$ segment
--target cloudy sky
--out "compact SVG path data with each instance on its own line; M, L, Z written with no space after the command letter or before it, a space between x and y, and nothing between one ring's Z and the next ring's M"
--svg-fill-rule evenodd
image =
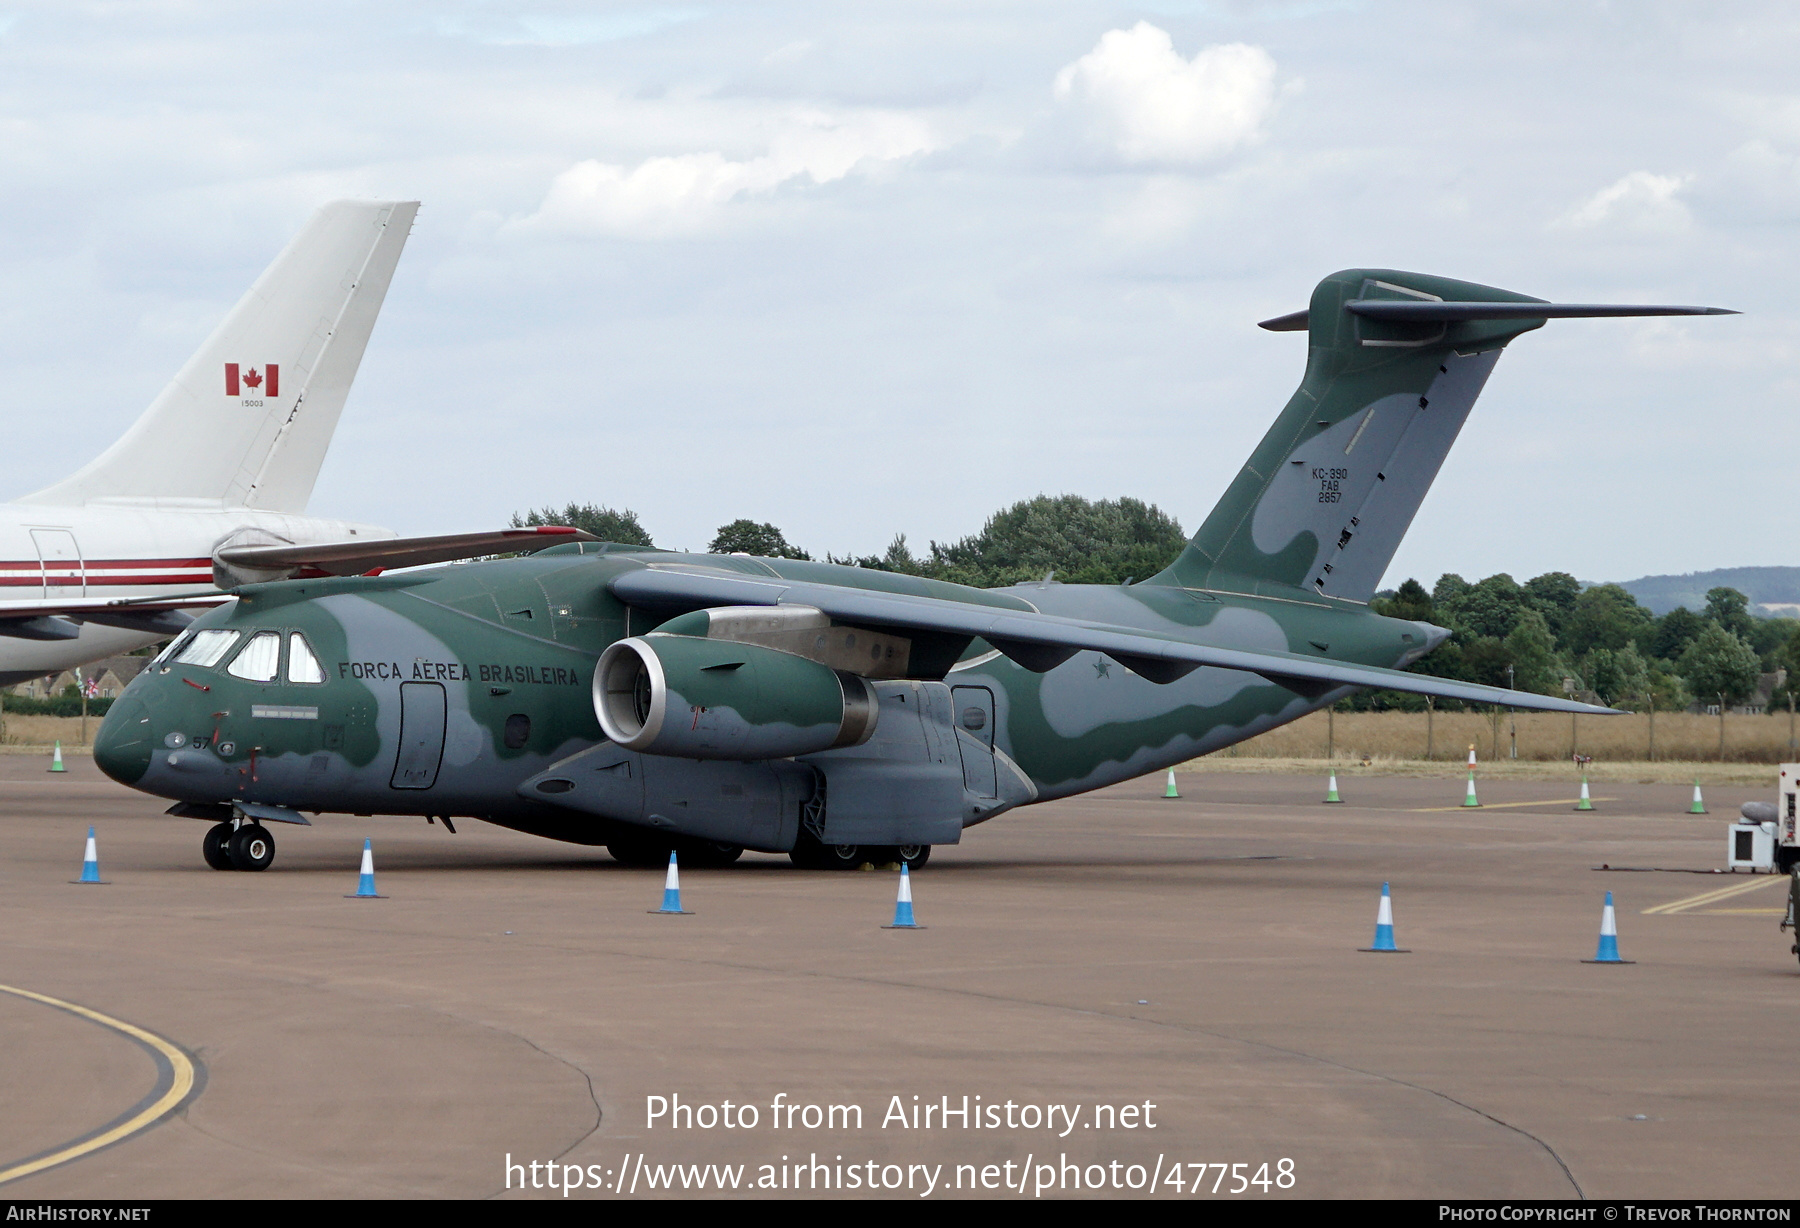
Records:
M0 343L9 459L0 498L23 493L78 466L123 431L318 203L342 196L420 198L424 203L310 509L418 533L486 528L529 506L573 500L633 508L660 544L699 549L727 519L771 520L814 553L877 552L899 531L917 546L974 532L994 509L1041 492L1146 498L1196 528L1300 378L1304 339L1255 329L1254 321L1302 307L1319 276L1351 265L1422 269L1556 299L1707 303L1743 309L1741 318L1558 322L1510 347L1388 576L1568 570L1590 580L1799 560L1792 489L1800 351L1800 8L1780 3L1046 3L463 3L0 3Z

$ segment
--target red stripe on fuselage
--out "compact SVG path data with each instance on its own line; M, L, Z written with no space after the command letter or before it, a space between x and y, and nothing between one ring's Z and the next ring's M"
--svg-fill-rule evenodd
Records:
M209 571L205 573L153 573L113 576L87 576L84 583L89 587L120 587L212 584L212 575ZM47 584L53 587L80 587L84 584L83 576L52 574L46 577L41 575L19 576L0 576L0 588L21 587L42 587Z
M85 560L83 564L86 570L107 569L148 569L203 568L210 571L212 564L210 558L182 558L112 559L97 559ZM7 561L0 559L0 570L39 570L43 564L37 559ZM59 560L52 566L61 567L67 566L66 562Z

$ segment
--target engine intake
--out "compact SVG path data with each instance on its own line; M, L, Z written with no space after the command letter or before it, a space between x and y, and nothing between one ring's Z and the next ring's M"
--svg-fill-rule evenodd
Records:
M879 708L872 688L863 678L780 650L757 645L654 632L614 642L602 653L593 678L593 702L602 730L611 741L631 751L688 758L751 761L796 756L865 743L874 731Z

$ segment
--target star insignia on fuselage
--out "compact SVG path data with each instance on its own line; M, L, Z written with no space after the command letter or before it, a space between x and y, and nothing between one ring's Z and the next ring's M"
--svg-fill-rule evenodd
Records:
M1093 663L1098 678L1110 678L1111 663L1098 655Z

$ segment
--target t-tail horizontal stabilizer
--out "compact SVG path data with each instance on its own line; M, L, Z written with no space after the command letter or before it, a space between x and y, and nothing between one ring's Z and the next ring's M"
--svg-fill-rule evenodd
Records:
M1554 318L1723 315L1737 313L1703 306L1552 303L1495 287L1400 270L1360 269L1335 272L1316 285L1306 310L1262 322L1263 329L1308 332L1309 348L1302 383L1180 557L1147 584L1303 599L1370 600L1506 344Z
M1733 309L1683 305L1593 304L1560 304L1537 301L1505 302L1406 301L1374 299L1358 299L1344 303L1345 310L1368 319L1404 322L1443 322L1667 316L1730 315L1741 314ZM1271 331L1306 331L1309 326L1309 310L1303 310L1259 322L1259 327Z

